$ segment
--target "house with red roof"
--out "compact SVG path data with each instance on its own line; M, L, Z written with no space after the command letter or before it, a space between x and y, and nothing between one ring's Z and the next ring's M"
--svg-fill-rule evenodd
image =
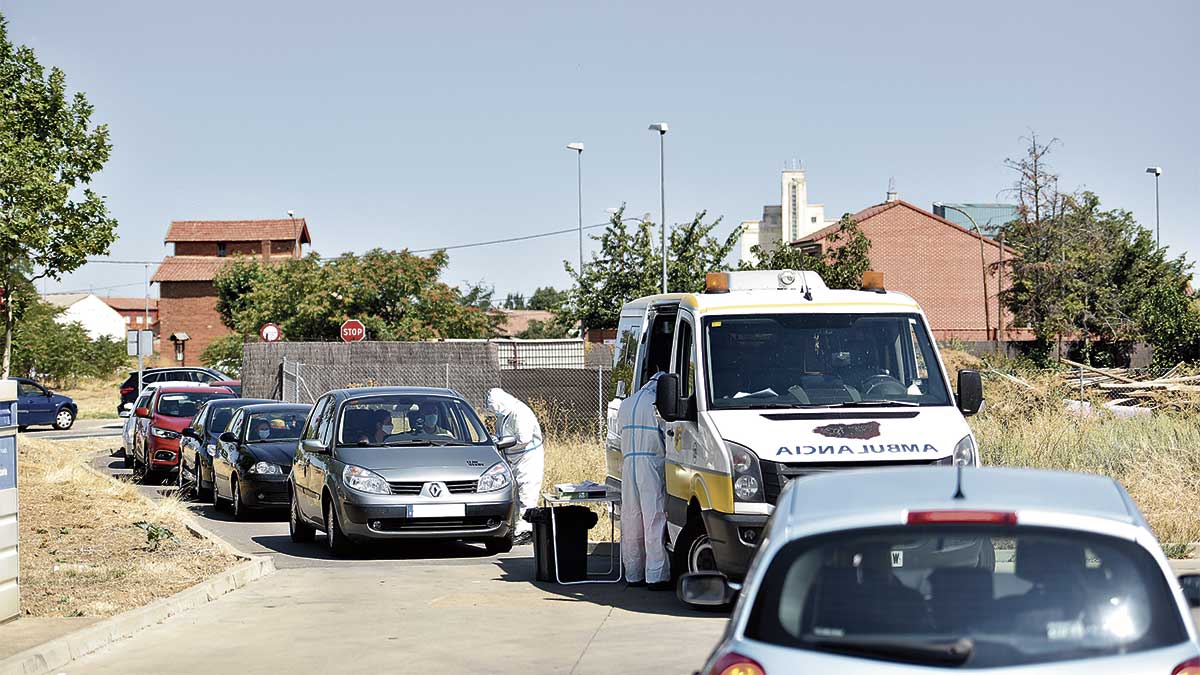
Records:
M165 238L165 244L173 246L173 254L165 257L151 280L159 285L158 322L164 350L171 341L177 365L199 365L202 352L214 339L230 332L222 323L216 308L217 297L212 280L234 255L251 256L268 263L302 256L303 244L312 244L304 218L268 220L192 221L172 221Z

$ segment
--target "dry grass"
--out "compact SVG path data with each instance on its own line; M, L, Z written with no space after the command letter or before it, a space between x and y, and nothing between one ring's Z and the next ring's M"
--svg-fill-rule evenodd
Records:
M78 407L78 419L114 419L118 418L116 407L119 401L119 386L124 379L124 374L108 379L87 379L81 380L68 389L55 390L56 392L73 398Z
M23 437L19 446L21 601L25 614L40 617L109 616L170 595L195 584L237 563L237 558L211 542L192 535L184 525L187 509L175 499L152 501L143 497L133 485L114 480L89 469L85 463L99 450L107 448L111 441L54 442ZM134 525L140 521L168 529L173 536L161 538L156 549L151 545L147 531Z
M545 438L545 467L543 491L551 491L556 483L590 480L600 483L604 482L606 472L603 442L590 436L553 436ZM591 541L610 541L610 529L608 508L603 505L592 505L592 510L598 514L599 521L589 534ZM619 539L619 527L616 538Z

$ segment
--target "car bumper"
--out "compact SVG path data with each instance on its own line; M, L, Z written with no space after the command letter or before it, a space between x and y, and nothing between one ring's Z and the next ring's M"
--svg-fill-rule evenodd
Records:
M159 470L172 470L177 468L179 463L179 439L167 439L151 436L148 455L149 464L152 469Z
M404 502L390 499L384 504L373 500L339 499L338 504L341 526L346 535L355 540L424 539L485 539L506 537L514 530L517 507L513 501L476 501L479 495L462 495L465 499L461 502L447 499L437 502L423 501ZM411 515L412 504L465 503L464 516L445 518L416 518Z
M287 473L279 475L266 475L262 476L250 474L239 476L238 487L243 505L249 508L268 509L276 508L285 509L290 505Z
M711 509L701 512L711 542L718 569L732 580L737 581L743 579L757 550L757 544L768 519L767 515L749 514L740 515L723 513Z

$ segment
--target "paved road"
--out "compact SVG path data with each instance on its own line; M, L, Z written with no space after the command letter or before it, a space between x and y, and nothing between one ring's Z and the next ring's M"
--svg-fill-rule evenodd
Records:
M680 673L697 670L724 629L725 616L687 610L669 593L653 593L620 585L560 586L535 582L531 547L523 546L503 556L488 556L482 546L455 543L369 547L350 560L332 560L318 544L292 544L282 514L240 523L207 505L193 506L203 525L245 552L274 556L278 573L89 656L65 670L70 673L265 673L398 672L451 673L486 672L591 673L595 672ZM97 457L95 467L127 476L119 457ZM141 488L155 498L170 490L169 486Z
M114 437L120 437L123 424L123 420L117 419L106 419L104 420L76 420L71 429L60 431L48 426L42 426L30 427L22 433L30 437L52 440L75 440L91 438Z

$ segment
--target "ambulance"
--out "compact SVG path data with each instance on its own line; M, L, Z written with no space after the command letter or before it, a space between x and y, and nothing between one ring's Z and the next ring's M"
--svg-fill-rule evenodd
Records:
M621 309L614 349L614 396L607 407L606 483L619 490L622 465L617 412L623 398L640 388L657 372L656 405L666 450L667 535L673 574L718 570L734 581L743 578L780 492L789 481L820 473L856 469L924 465L977 466L979 459L977 444L964 417L978 412L984 403L979 372L960 370L955 394L923 311L910 296L883 287L882 274L866 272L862 290L830 290L816 272L780 270L708 273L705 293L656 295L633 300ZM960 558L963 564L987 564L977 543L946 541L941 550L922 553Z

